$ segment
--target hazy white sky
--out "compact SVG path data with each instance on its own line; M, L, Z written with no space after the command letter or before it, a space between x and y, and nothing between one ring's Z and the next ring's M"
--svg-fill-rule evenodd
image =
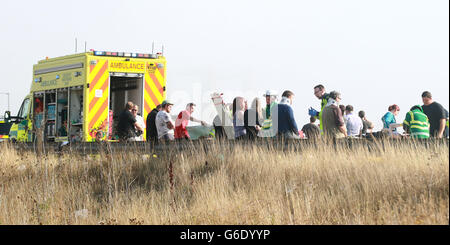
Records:
M405 114L413 104L422 104L420 94L425 90L431 91L435 100L449 109L449 0L379 0L375 1L351 0L277 1L112 1L50 1L42 0L24 2L10 1L2 2L0 18L0 55L0 68L2 75L0 92L10 92L11 111L16 114L24 97L29 91L32 80L32 67L37 61L46 57L55 57L74 53L74 39L78 38L78 51L84 51L84 40L89 49L101 50L150 53L153 40L158 50L164 44L164 54L167 59L167 84L168 98L176 103L174 111L179 112L190 100L199 105L194 115L210 121L214 115L209 95L213 91L223 92L228 103L237 95L244 95L249 102L256 96L261 96L266 89L284 90L290 88L296 95L293 106L299 128L308 121L307 109L312 106L319 110L320 102L313 96L313 86L319 83L324 84L328 91L337 90L342 93L342 104L352 104L356 111L365 110L368 118L375 123L377 131L382 127L380 119L390 105L396 103L402 108L396 121L403 121ZM7 110L7 96L0 94L0 112Z

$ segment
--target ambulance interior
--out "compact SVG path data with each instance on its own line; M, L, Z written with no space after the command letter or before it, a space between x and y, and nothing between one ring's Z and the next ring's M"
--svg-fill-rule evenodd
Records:
M39 92L34 94L33 99L33 112L35 127L43 136L46 141L83 141L83 103L84 99L82 86ZM138 114L142 116L143 110L142 106L143 96L143 74L111 74L110 79L110 93L109 100L110 116L109 120L112 121L108 134L110 139L117 139L116 134L116 130L120 113L125 108L125 104L130 101L139 106Z
M69 106L69 118L67 130L69 137L70 141L83 141L83 88L71 88L69 91L69 100L68 98L69 103L68 108Z
M114 122L109 124L114 126L109 129L109 139L118 139L117 132L117 127L120 113L124 110L126 103L129 101L133 102L133 104L138 105L138 115L142 116L143 112L142 104L143 98L143 74L124 74L110 73L110 100L109 104L110 112L110 121Z
M34 101L33 106L34 127L37 133L42 132L43 136L46 141L64 141L68 140L73 141L81 141L83 136L82 128L83 124L82 112L83 104L83 89L81 88L72 87L36 93L32 96Z

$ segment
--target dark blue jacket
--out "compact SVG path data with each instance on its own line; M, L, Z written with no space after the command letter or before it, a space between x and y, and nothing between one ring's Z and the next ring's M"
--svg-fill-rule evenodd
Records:
M298 135L298 128L294 118L293 110L292 109L289 105L285 104L278 104L278 134L282 134L288 132L292 132L297 135Z

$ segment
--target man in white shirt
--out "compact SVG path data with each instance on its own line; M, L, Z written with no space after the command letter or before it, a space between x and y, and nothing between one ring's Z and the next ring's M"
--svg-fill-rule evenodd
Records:
M155 121L156 126L159 140L169 141L174 140L174 123L171 118L170 114L173 104L166 100L161 103L162 107L161 111L158 112L156 116Z
M362 131L363 127L363 123L360 117L357 115L353 113L353 106L349 105L347 105L345 109L345 117L347 132L348 136L354 137L361 136Z

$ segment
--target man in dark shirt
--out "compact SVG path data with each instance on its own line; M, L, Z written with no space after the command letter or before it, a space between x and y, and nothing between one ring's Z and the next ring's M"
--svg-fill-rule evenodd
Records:
M157 129L156 127L155 120L157 113L161 110L162 106L161 105L157 105L148 115L146 121L146 129L147 127L146 136L146 140L149 141L157 141L158 137Z
M316 121L316 117L312 116L310 118L310 123L304 125L302 129L303 132L308 139L317 139L320 135L320 131L319 127L315 124L313 123Z
M132 140L135 135L135 129L143 131L143 129L137 122L131 111L134 105L132 102L128 102L125 109L120 113L119 117L118 128L117 127L118 131L119 140L122 141Z
M427 91L426 91L422 93L422 100L424 104L422 107L423 109L424 114L426 114L429 120L430 126L430 137L433 137L442 138L444 133L446 121L445 109L442 106L442 105L434 101L433 101L431 93Z

